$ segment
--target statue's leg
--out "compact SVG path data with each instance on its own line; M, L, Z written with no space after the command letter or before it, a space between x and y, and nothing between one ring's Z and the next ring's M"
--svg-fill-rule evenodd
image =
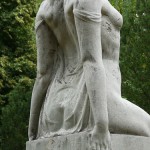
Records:
M112 96L112 94L109 94L108 97L108 104L109 124L110 132L114 133L123 134L127 134L143 136L149 136L150 138L150 115L148 114L143 110L139 107L128 101L124 99L119 96Z

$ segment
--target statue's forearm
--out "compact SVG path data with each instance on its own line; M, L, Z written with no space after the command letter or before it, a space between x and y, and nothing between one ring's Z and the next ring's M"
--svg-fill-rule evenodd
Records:
M89 63L84 65L84 69L85 75L86 84L90 100L91 106L91 107L93 114L96 127L97 125L100 128L104 129L102 130L108 129L108 115L107 106L106 89L105 72L103 66L103 65L98 64L90 62Z
M101 12L100 14L101 6L101 1L95 1L94 6L92 1L90 0L86 2L81 1L75 7L74 11L76 28L78 34L79 44L81 52L81 61L83 64L83 66L88 93L90 100L92 110L95 123L96 126L99 126L99 128L108 129L108 116L107 108L106 87L106 81L105 72L102 59L102 55L101 36ZM82 4L85 8L83 11L81 8Z
M47 89L50 81L43 76L44 77L38 78L36 79L35 84L33 90L31 102L30 115L30 119L29 123L31 127L33 124L37 126L38 122L41 109L44 99L45 98Z

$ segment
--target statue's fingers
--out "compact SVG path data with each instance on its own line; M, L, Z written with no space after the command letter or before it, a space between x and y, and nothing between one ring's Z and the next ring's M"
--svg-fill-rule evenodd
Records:
M91 143L91 139L90 135L88 135L87 140L88 145L86 145L90 148Z
M29 141L32 141L36 138L34 136L30 136L29 139Z
M106 150L102 145L100 149L101 150Z
M112 148L108 147L104 150L112 150L110 149Z
M96 144L96 150L101 150L100 147L100 145L98 144Z
M89 142L90 150L91 150L92 142L91 136L92 137L90 133L89 135Z
M93 142L92 141L90 150L97 150L96 144L97 143Z
M107 146L105 144L101 144L101 149L99 150L107 150Z
M111 143L109 143L108 148L108 150L112 150L112 146Z

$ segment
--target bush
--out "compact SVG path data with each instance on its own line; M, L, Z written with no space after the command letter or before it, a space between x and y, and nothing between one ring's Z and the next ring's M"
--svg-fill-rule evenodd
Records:
M31 94L33 82L32 80L27 80L31 82L24 81L20 84L14 88L15 89L11 91L9 95L9 104L5 107L2 110L2 115L1 119L2 123L1 130L2 140L1 138L2 145L2 149L5 150L25 150L25 144L28 139L27 134L28 123L29 113L30 104Z

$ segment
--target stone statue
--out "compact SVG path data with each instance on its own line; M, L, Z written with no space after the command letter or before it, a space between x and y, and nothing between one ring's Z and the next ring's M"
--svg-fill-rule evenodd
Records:
M150 116L142 109L121 97L121 77L119 65L120 33L120 31L123 21L121 14L106 0L44 0L41 5L37 15L35 25L36 31L37 53L37 76L34 87L32 96L31 105L29 127L29 140L33 140L53 136L71 134L81 132L86 132L90 133L93 147L97 150L111 150L110 133L138 135L143 136L150 136Z

